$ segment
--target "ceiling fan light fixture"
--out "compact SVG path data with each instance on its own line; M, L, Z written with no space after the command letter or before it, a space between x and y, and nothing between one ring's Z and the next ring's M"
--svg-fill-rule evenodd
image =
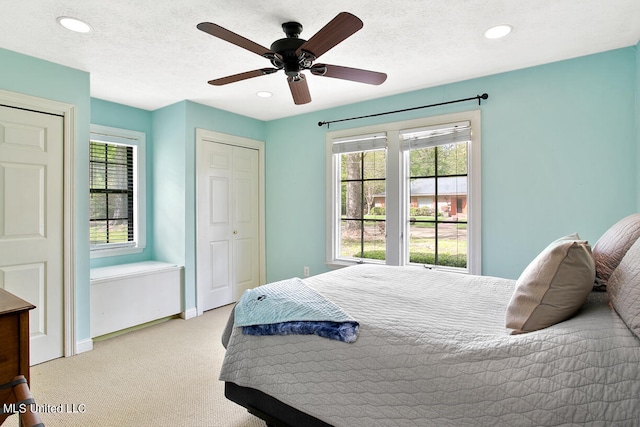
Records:
M510 33L514 28L510 25L506 24L497 25L492 27L485 31L484 36L488 39L496 39L504 37Z
M61 16L56 19L59 24L65 28L72 31L80 33L87 33L93 30L91 26L85 22L76 18L64 16Z
M260 91L256 93L256 97L257 96L261 98L269 98L273 96L273 95L271 92L267 91Z

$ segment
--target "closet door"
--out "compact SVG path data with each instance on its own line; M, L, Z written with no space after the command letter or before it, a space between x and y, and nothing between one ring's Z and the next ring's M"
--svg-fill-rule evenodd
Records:
M197 171L198 186L197 201L197 271L198 311L201 312L237 301L244 290L258 286L260 281L259 184L259 152L255 149L209 141L200 141Z

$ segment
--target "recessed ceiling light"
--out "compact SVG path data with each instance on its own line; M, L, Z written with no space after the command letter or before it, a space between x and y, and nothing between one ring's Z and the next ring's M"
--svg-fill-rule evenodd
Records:
M267 91L260 91L256 93L257 96L263 98L268 98L272 96L273 95L271 92Z
M85 22L75 18L63 16L57 18L57 22L62 26L72 31L82 33L87 33L92 30L91 26Z
M512 26L505 24L501 24L503 25L499 25L489 28L484 34L486 38L491 39L496 39L501 38L509 34L513 30Z

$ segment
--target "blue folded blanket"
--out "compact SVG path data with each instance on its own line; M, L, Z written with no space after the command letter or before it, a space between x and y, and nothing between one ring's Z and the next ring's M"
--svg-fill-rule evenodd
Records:
M296 321L279 323L259 325L243 326L243 333L247 335L254 335L258 336L271 335L288 335L292 334L305 335L310 335L314 334L326 338L352 343L356 341L359 326L357 322L330 322L308 321Z
M300 278L293 278L265 285L245 291L236 305L234 312L234 320L235 326L243 328L243 333L253 335L315 334L319 336L351 343L356 340L359 326L358 322L342 309L319 293L308 286Z

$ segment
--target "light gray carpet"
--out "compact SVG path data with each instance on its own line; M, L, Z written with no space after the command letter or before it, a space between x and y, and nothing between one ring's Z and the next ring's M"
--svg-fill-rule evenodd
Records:
M189 320L176 319L95 343L93 350L73 357L54 360L31 368L31 390L37 404L63 408L77 413L40 413L46 427L65 426L199 426L222 427L265 427L264 423L246 412L244 408L226 399L223 393L224 384L217 379L224 354L220 338L232 307L226 306ZM17 427L17 416L10 416L3 426Z

